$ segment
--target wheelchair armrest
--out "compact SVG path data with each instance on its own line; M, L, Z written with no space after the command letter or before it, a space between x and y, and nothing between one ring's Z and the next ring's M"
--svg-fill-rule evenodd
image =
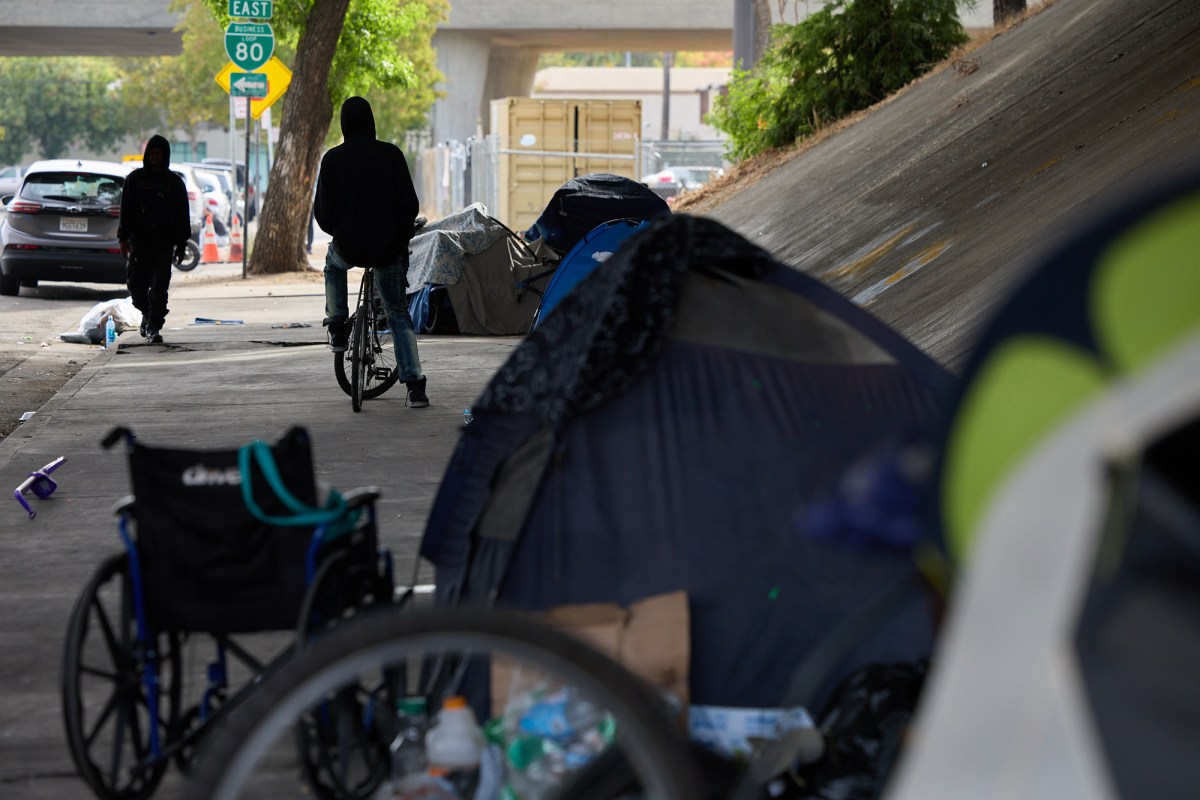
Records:
M362 487L347 491L343 496L349 509L353 509L372 504L381 495L377 487L370 486L368 487Z
M114 515L119 516L126 514L132 514L134 506L136 505L136 499L134 495L127 495L119 500L112 509Z

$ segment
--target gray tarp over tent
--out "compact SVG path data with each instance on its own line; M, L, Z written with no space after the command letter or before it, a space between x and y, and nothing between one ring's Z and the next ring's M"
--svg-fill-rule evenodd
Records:
M515 235L477 204L426 225L412 241L408 283L411 313L413 296L444 288L453 309L459 332L467 334L496 335L522 335L528 331L540 300L540 293L530 290L525 281L541 289L548 281L550 265L511 240ZM420 326L418 315L414 315L414 324Z

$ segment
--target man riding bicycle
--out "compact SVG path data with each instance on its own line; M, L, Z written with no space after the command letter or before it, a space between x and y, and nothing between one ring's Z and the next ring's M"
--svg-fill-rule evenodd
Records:
M346 351L350 332L346 272L353 267L374 268L379 292L392 333L399 378L408 387L406 404L414 409L429 406L415 335L407 309L406 294L410 239L420 206L404 155L398 146L376 139L374 116L369 102L361 97L350 97L342 104L340 118L344 143L330 149L321 160L313 211L318 225L332 236L324 267L326 302L325 320L333 353Z

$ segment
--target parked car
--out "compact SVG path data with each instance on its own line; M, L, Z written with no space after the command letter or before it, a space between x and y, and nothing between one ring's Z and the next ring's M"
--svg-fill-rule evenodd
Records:
M126 279L126 264L117 239L121 197L128 167L116 162L59 159L34 162L29 167L15 196L4 195L7 212L0 224L0 295L16 296L22 286L37 286L40 281L94 282L124 284Z
M12 195L16 194L26 171L25 167L12 165L0 169L0 197Z
M231 212L231 207L228 199L222 190L219 179L213 174L197 169L195 173L195 177L200 187L206 212L212 215L216 233L220 236L227 235Z
M236 164L236 185L239 195L235 201L235 209L241 216L244 223L255 220L260 204L256 186L252 183L247 187L247 179L245 163L240 162ZM203 166L219 167L233 171L235 168L229 159L213 158L204 158L202 162Z
M643 177L640 181L665 200L671 198L686 190L691 190L699 188L714 178L724 174L724 169L717 167L699 166L677 167L666 168L660 171Z
M198 178L209 176L217 181L220 193L224 198L224 204L225 216L220 219L227 227L232 221L232 215L236 206L237 191L236 191L232 168L211 164L205 164L190 162L189 165L193 167ZM212 209L212 203L208 203L210 210Z
M202 195L202 190L193 167L185 164L170 163L170 169L183 179L186 187L189 204L189 215L193 241L200 243L203 231L206 205Z

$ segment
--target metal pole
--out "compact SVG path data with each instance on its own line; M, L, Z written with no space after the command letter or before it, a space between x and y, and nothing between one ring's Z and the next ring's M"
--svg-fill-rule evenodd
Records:
M231 203L236 207L236 129L236 117L235 108L236 100L230 91L229 102L229 157L234 176L234 198L231 198Z
M250 111L250 99L246 97L245 104L246 112L245 116L246 128L244 186L243 228L242 277L247 280L248 275L247 261L249 246L249 218L248 214L250 206L250 143L252 118ZM236 181L236 163L233 168Z
M670 72L673 61L673 52L663 52L663 79L662 102L662 123L661 138L664 142L669 139L670 111Z

